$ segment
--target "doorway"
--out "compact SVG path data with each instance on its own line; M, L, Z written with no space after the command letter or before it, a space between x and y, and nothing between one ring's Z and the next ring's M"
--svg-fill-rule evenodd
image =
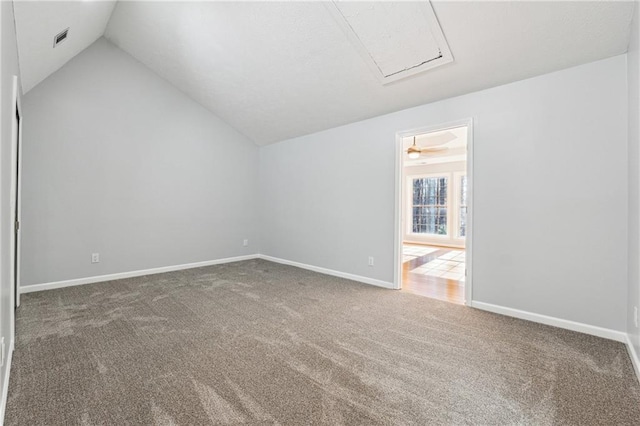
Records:
M471 119L448 124L397 133L396 209L396 287L405 291L458 304L470 304L472 297L471 263L472 233L472 124Z
M21 190L22 134L22 114L21 103L18 85L18 77L14 75L13 80L12 116L11 157L10 208L10 212L9 225L11 230L10 235L10 282L12 283L11 300L11 304L13 307L11 317L11 339L14 340L15 330L15 309L20 305L20 295L19 291L20 283L20 228L21 206Z

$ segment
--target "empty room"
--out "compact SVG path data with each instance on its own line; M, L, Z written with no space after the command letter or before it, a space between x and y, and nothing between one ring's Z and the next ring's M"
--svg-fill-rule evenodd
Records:
M2 0L0 6L0 423L8 425L310 425L640 425L640 114L639 1L420 1L408 2L38 1Z

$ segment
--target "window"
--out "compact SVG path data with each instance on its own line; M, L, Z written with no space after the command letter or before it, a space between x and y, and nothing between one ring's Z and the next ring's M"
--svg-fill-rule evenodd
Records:
M410 174L406 176L406 203L402 213L406 215L404 221L405 240L426 243L463 245L468 231L469 212L468 201L468 181L465 170L455 171L441 171L431 174Z
M465 174L460 177L460 192L459 219L459 223L458 236L462 238L466 237L467 215L467 178Z
M447 207L448 177L423 177L421 178L412 179L412 232L422 234L447 235Z

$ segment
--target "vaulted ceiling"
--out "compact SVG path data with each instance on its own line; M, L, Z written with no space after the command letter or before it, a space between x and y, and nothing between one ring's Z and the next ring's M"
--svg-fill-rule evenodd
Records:
M49 1L14 1L14 8L22 86L24 92L26 93L103 35L116 2L113 0L96 2L72 1L53 2ZM54 37L69 27L68 39L53 48Z
M23 89L27 92L102 35L137 59L241 132L262 145L426 103L471 92L623 53L627 50L633 2L431 2L437 23L429 21L428 16L415 12L416 3L368 3L352 7L347 24L336 18L335 7L318 2L144 2L124 1L114 2L18 2L14 3ZM450 47L453 62L389 83L376 76L376 69L385 70L419 57L419 49L429 43L431 54ZM359 25L362 30L362 39L374 37L367 52L345 28ZM437 31L438 21L446 42L439 39L412 44L407 37L424 37ZM68 40L53 49L53 37L68 26ZM376 26L360 18L379 19L380 36L375 31Z

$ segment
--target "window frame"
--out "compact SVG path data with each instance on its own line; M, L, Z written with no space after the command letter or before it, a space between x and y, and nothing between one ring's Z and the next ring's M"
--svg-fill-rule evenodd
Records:
M444 172L442 173L435 173L407 175L407 202L406 235L423 238L425 237L434 239L449 240L451 237L451 225L452 213L450 207L450 202L452 193L451 188L451 172ZM424 179L427 178L447 178L447 203L446 207L447 211L447 234L418 233L413 231L413 181L417 179Z
M461 202L462 184L462 178L467 176L467 171L457 171L452 173L454 182L454 189L455 201L454 199L455 207L454 205L455 213L455 234L452 238L464 241L466 240L466 236L461 236L459 232L460 231L461 219L460 211L462 206ZM468 212L469 204L467 199L467 215L468 217ZM468 180L467 178L467 197L468 199ZM467 226L468 224L468 218L467 220ZM465 229L465 234L467 233Z
M458 232L460 223L459 210L461 204L459 199L461 188L461 176L467 175L467 171L444 171L442 172L405 174L405 194L404 235L403 239L408 242L425 243L430 243L438 245L457 247L464 247L466 243L466 237L460 237ZM419 233L413 232L413 180L423 178L447 178L447 234L437 234Z

